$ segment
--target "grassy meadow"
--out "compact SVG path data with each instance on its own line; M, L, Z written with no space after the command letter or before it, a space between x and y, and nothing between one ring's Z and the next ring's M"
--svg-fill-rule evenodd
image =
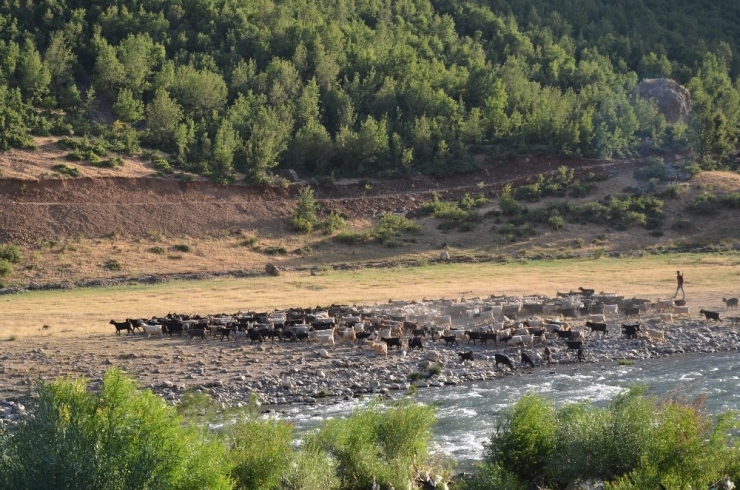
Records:
M231 278L201 281L175 281L163 284L32 292L0 297L3 313L0 323L0 339L39 335L46 336L111 332L110 319L149 317L170 312L201 314L317 305L386 302L390 299L418 300L436 298L484 297L493 294L528 295L541 294L551 296L580 286L622 295L653 298L670 297L675 290L675 270L684 270L688 303L696 315L700 308L724 308L721 297L736 297L740 291L740 253L723 254L672 254L647 256L640 258L607 258L582 260L522 261L507 263L441 264L416 267L346 271L322 270L315 277L306 273L285 273L279 277Z

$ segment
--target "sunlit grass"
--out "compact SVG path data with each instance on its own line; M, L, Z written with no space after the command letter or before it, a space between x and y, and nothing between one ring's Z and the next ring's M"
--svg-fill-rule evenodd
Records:
M733 293L733 285L740 284L740 254L706 255L681 254L618 259L537 261L507 263L448 264L349 271L322 270L314 277L307 272L285 273L278 277L229 278L197 281L176 281L162 284L73 289L66 291L42 291L0 297L3 314L0 320L0 337L36 335L78 334L110 331L109 321L161 315L171 312L196 314L258 310L299 306L306 307L336 303L351 304L383 303L399 299L415 300L440 298L485 297L491 294L529 295L536 294L555 296L557 291L568 291L580 286L622 295L654 298L671 296L674 292L675 271L681 269L685 272L687 296L694 307L717 307L722 297ZM51 325L51 329L42 331L43 324Z

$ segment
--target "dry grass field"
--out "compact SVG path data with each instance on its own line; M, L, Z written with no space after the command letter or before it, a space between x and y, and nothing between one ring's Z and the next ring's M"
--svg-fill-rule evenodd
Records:
M65 291L42 291L0 297L3 314L0 320L0 341L11 342L27 337L84 337L93 333L114 335L110 319L149 317L170 312L202 314L320 305L386 302L390 299L404 299L482 297L492 294L528 295L539 294L554 296L557 291L567 291L581 286L622 295L652 298L670 297L675 289L675 270L685 271L687 298L696 316L700 308L724 308L721 298L740 296L740 253L722 254L678 254L652 255L641 258L608 258L583 260L521 261L504 264L490 263L452 264L345 271L324 270L312 277L308 272L286 273L278 277L233 278L202 281L174 281L166 284L76 289Z

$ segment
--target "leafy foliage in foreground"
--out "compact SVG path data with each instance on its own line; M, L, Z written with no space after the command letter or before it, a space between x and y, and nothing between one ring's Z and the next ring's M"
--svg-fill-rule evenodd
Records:
M228 469L223 445L194 428L185 428L180 417L162 398L148 391L141 391L118 370L110 370L105 376L98 393L88 392L85 380L64 380L41 384L30 408L31 415L20 422L12 432L2 434L0 442L0 487L22 489L130 489L168 489L231 488L230 480L223 475Z
M612 490L659 488L707 488L729 474L735 481L740 474L740 450L737 446L737 437L730 434L738 427L736 414L729 412L716 418L710 418L703 414L700 400L690 403L676 397L659 400L645 395L644 390L636 388L618 396L606 407L598 408L586 403L566 405L558 409L548 400L538 395L526 395L501 417L486 449L485 465L482 471L463 485L469 490L483 488L494 490L523 488L529 481L542 480L553 488L563 488L576 478L603 480Z
M204 393L187 393L177 408L171 407L160 397L147 390L141 390L116 368L106 373L96 393L88 389L88 381L65 379L37 385L27 414L11 432L0 432L0 488L29 489L175 489L328 490L370 488L366 484L374 479L382 485L392 484L397 488L407 488L416 470L428 467L428 448L436 413L431 407L406 401L387 406L376 403L365 409L359 409L346 419L328 420L296 450L293 445L295 434L291 424L262 416L254 407L222 410Z

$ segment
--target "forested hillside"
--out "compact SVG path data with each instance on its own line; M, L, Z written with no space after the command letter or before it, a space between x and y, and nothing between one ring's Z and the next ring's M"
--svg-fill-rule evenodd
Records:
M32 135L87 136L86 140L65 140L75 159L99 164L103 150L133 154L148 148L168 153L169 159L149 153L164 174L177 169L203 174L219 182L233 181L239 173L254 181L265 180L276 167L292 168L308 176L404 176L415 172L442 174L474 168L473 154L503 155L521 152L607 157L690 147L705 168L724 164L736 147L740 123L740 60L735 52L740 34L740 4L731 0L674 2L666 0L491 0L106 0L5 0L0 3L0 148L33 147ZM690 88L694 108L688 121L669 126L653 102L631 96L639 80L651 77L671 77Z

